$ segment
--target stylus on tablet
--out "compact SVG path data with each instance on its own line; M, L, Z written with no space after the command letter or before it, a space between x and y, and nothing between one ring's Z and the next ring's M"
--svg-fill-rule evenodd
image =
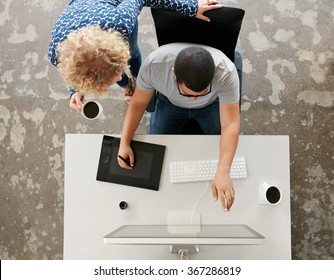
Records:
M127 159L124 158L120 155L118 155L118 159L119 158L129 166L127 167L132 167L130 164L130 159L129 158Z

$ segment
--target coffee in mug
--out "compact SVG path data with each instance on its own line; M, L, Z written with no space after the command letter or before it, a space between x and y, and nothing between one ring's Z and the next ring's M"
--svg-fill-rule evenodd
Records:
M281 200L282 196L281 191L277 186L266 183L264 183L260 186L259 197L259 202L260 204L273 205L277 205Z
M102 108L101 104L93 100L88 100L84 102L84 103L81 110L82 115L87 119L91 120L95 119L101 114L103 109Z

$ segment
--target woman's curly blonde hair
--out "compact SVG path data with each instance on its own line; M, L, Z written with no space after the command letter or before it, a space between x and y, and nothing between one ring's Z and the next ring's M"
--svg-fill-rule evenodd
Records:
M101 94L106 92L111 80L113 76L122 74L126 69L128 61L130 57L129 47L127 42L123 38L119 32L114 30L103 30L98 26L87 26L70 33L67 39L60 43L57 48L59 61L57 66L60 74L68 85L83 94L91 92L95 92Z

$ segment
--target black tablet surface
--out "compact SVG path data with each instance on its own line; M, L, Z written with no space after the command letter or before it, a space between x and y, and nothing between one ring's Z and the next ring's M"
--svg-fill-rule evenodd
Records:
M131 170L127 170L120 167L118 163L117 158L120 142L120 138L105 135L103 138L99 162L96 180L107 182L136 187L158 191L164 156L166 146L132 140L131 145L135 155L135 167Z

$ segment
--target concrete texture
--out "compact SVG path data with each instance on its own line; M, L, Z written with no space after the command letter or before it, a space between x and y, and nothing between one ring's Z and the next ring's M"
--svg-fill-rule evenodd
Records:
M289 0L241 1L222 1L226 4L242 6L246 12L237 49L242 53L244 66L241 134L290 134L291 170L292 259L334 259L334 123L333 119L334 87L334 49L333 44L334 4L332 0ZM0 4L0 150L0 259L62 259L63 241L63 220L64 140L65 133L120 133L126 108L120 89L116 86L110 87L110 94L100 100L105 110L101 121L87 121L75 111L70 109L67 89L54 67L49 62L46 55L51 30L55 21L69 1L31 0L3 0ZM145 8L140 16L140 43L143 58L157 46L149 10ZM146 133L149 115L145 115L137 133Z

